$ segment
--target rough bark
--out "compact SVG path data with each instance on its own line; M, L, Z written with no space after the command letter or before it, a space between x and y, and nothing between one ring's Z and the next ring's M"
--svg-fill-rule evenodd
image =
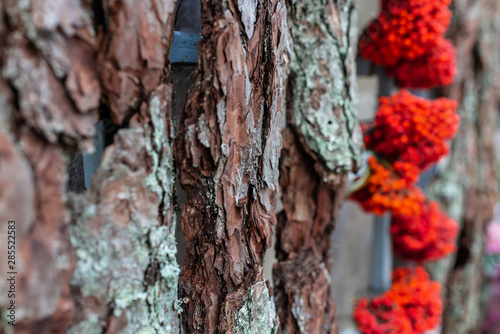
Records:
M2 160L0 174L0 212L2 232L9 218L17 221L17 315L15 333L104 333L176 332L178 328L176 298L178 269L175 260L173 184L174 178L172 145L171 102L172 88L167 82L169 72L168 59L173 30L174 0L130 1L105 1L110 30L101 37L99 47L91 18L95 18L89 0L35 0L27 1L7 0L0 2L0 65L2 73L0 80L0 156ZM102 87L114 121L120 126L113 145L106 150L105 157L90 190L81 195L67 193L67 167L70 159L78 149L92 150ZM3 323L0 332L11 333L14 328ZM3 246L1 250L2 273L6 256ZM2 311L7 300L1 298L0 303ZM6 288L2 279L0 289Z
M459 101L461 120L460 130L452 144L451 154L442 173L431 186L430 191L431 196L441 201L451 216L461 223L457 254L430 267L434 275L445 284L445 308L443 316L442 333L471 333L477 330L481 316L480 311L480 292L482 280L482 271L481 260L484 250L484 238L485 224L493 217L493 207L498 198L495 167L494 138L498 102L497 93L499 88L500 68L498 61L500 54L499 24L500 20L500 4L496 0L457 1L453 3L454 13L454 20L449 32L457 48L458 74L454 84L445 91L445 96Z
M287 105L288 122L293 126L302 142L305 149L316 161L315 168L318 174L323 177L325 182L330 183L336 188L339 173L351 171L359 164L362 145L360 129L356 119L357 109L356 58L357 42L356 13L353 0L341 0L301 1L289 0L289 23L293 48L290 67L290 78L288 86Z
M77 307L73 325L67 333L101 332L110 333L178 333L177 283L179 271L176 261L174 202L173 191L175 180L173 160L172 87L168 82L169 68L168 57L172 41L175 0L155 0L143 1L121 0L103 2L110 24L99 48L98 65L104 95L111 111L112 120L122 127L115 136L114 143L106 149L101 165L95 175L91 187L84 195L73 198L71 236L77 260L72 285Z
M356 119L357 93L355 65L356 43L355 13L353 1L289 1L289 22L292 44L291 71L287 91L287 110L289 129L283 132L284 146L282 154L280 183L282 188L284 210L279 216L277 232L277 248L278 262L273 268L276 303L283 333L336 333L337 329L335 309L330 281L332 267L331 256L331 235L339 208L343 198L347 172L355 168L359 163L361 147L361 133Z
M5 0L0 3L0 64L1 68L0 89L1 128L0 133L1 168L0 177L0 214L2 234L10 218L17 222L17 254L16 333L33 333L62 332L72 318L74 308L70 292L70 282L75 262L71 252L66 205L65 174L69 156L78 146L91 150L100 92L94 61L95 35L88 15L89 3L81 1L62 2ZM6 248L2 242L1 256L2 272L5 273ZM14 328L4 323L0 331L11 332ZM1 279L0 288L4 297L5 280ZM2 298L0 302L1 310L5 310L6 299Z
M330 248L334 222L344 195L344 179L340 181L337 190L333 191L314 170L314 160L304 150L300 142L291 130L287 129L283 131L283 145L280 182L283 195L282 199L284 209L278 217L277 254L278 262L273 269L275 281L275 294L280 326L284 333L336 333L337 329L330 277L332 268Z
M183 232L187 241L180 295L183 300L182 325L186 333L271 333L277 331L273 304L262 274L262 262L265 250L271 245L271 238L276 219L274 211L275 196L278 180L278 165L281 147L282 111L288 40L284 2L275 0L255 1L226 1L202 0L202 26L203 42L199 52L198 65L194 78L195 83L189 93L175 146L175 152L180 182L186 192L187 200L182 212Z

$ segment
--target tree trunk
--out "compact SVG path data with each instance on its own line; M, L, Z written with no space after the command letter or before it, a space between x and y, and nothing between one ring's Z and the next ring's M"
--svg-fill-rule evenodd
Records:
M86 149L91 148L100 96L99 84L94 61L95 36L87 15L90 9L87 3L76 1L69 9L69 4L61 1L55 9L49 1L27 2L8 0L0 2L0 36L1 44L0 63L2 75L0 79L0 98L1 120L0 139L1 163L0 186L2 193L0 200L0 211L2 234L6 232L7 220L16 220L16 238L17 260L13 270L7 270L6 242L0 249L2 277L0 285L3 296L8 287L3 275L8 271L16 272L16 333L33 333L62 332L71 321L74 310L70 286L75 259L71 250L66 203L67 199L65 174L69 158L79 143ZM9 301L2 297L0 304L3 314ZM4 322L5 328L0 330L8 332L14 328Z
M180 182L188 197L182 213L183 230L187 243L180 293L183 302L182 325L186 333L274 333L277 325L270 293L263 276L262 263L265 251L270 245L276 219L274 211L275 195L278 184L278 165L280 152L286 66L288 38L284 2L275 0L227 2L202 0L202 26L203 42L199 51L198 65L194 78L195 83L188 95L175 152Z
M457 54L458 74L454 84L445 91L445 96L459 101L461 121L460 130L453 142L450 156L442 173L431 186L430 191L431 196L441 201L451 216L461 222L461 231L458 242L458 252L453 256L431 266L433 273L446 286L442 329L442 333L474 333L477 329L481 318L480 307L480 292L482 280L482 269L481 260L484 250L484 238L485 224L491 220L493 215L493 207L498 198L494 148L494 137L498 104L497 92L499 88L500 68L498 61L500 54L499 24L500 20L500 4L495 0L457 1L453 4L454 20L449 32L458 50Z
M101 36L97 44L93 23L102 30L101 22L91 22L100 13L92 12L89 1L27 1L8 0L0 2L0 38L3 44L0 60L3 76L0 80L0 103L3 126L0 133L0 149L3 161L0 182L2 189L11 189L10 194L0 199L2 226L11 218L17 221L18 260L16 333L104 333L177 332L177 277L179 272L175 260L173 185L175 181L172 148L171 98L172 87L167 83L175 4L175 0L154 0L137 2L132 0L104 1L109 29ZM82 195L67 193L66 184L68 161L78 148L91 151L101 95L104 91L101 115L109 113L119 129L112 145L108 148L90 189ZM13 328L5 323L2 331L10 333Z
M0 1L0 109L0 159L0 188L8 195L0 197L2 230L5 234L8 220L16 220L18 261L16 267L16 328L2 322L0 333L139 333L179 333L178 319L185 333L275 333L279 326L271 291L264 279L262 264L266 248L270 247L277 220L274 208L279 182L283 188L285 211L280 215L278 251L280 262L275 268L278 308L284 332L326 333L335 331L335 310L330 289L330 236L343 193L346 175L359 161L359 133L355 119L356 98L354 9L352 1L290 2L288 14L284 0L257 0L227 1L202 0L203 39L193 86L187 98L174 151L169 56L173 33L175 0L26 0ZM92 150L97 120L103 121L107 135L115 134L88 189L80 195L69 190L75 188L68 179L68 166L73 157ZM189 198L182 211L183 231L188 241L178 301L177 297L178 269L175 260L174 154L180 181ZM279 177L285 103L288 116L281 181ZM6 272L6 247L0 249L2 272ZM0 304L2 316L9 301L1 297ZM8 288L5 280L0 280L2 292ZM310 289L300 286L300 282L311 283ZM288 85L289 61L293 65ZM302 240L299 231L308 232Z
M347 173L359 165L361 146L361 134L356 118L357 94L355 62L357 36L354 5L352 1L290 1L289 23L293 45L287 93L288 128L283 133L284 146L282 154L280 183L282 188L284 211L279 215L276 252L279 262L274 266L275 294L280 324L284 333L337 333L336 318L330 279L332 269L331 254L331 236L340 205L344 199L344 189Z

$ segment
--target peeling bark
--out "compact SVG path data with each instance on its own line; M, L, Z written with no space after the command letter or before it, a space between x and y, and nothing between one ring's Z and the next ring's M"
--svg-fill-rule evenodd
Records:
M110 107L113 121L124 126L116 135L113 144L106 149L102 162L86 194L73 197L71 236L77 260L72 285L77 306L73 324L68 333L100 332L111 333L178 333L177 283L180 270L176 263L174 200L173 193L175 178L173 161L172 86L168 84L169 66L168 57L171 45L175 4L175 0L155 0L141 1L103 1L109 20L109 30L103 39L98 58L103 90Z
M16 333L39 333L62 332L71 320L74 310L70 289L70 282L74 264L69 238L65 188L68 157L79 145L85 150L91 149L100 91L94 64L95 36L88 16L89 4L78 0L60 3L54 8L49 1L25 1L7 0L0 3L0 39L2 46L0 53L1 76L0 81L0 103L2 128L0 132L1 167L0 186L4 195L0 197L0 210L2 233L9 218L17 221L17 254ZM5 250L2 246L0 262L3 271L5 267ZM9 333L13 328L3 323L0 330ZM0 299L1 311L5 310L6 299ZM3 292L5 280L1 280L0 287Z
M431 266L433 274L445 284L445 310L443 316L442 333L471 333L477 330L481 319L480 292L483 277L481 261L484 251L484 240L485 226L492 218L494 205L498 198L495 166L494 143L495 123L499 105L496 93L499 89L500 68L498 61L500 54L499 26L500 18L500 4L494 0L462 1L456 0L454 4L455 20L450 29L449 33L457 47L457 63L459 70L455 82L445 93L446 97L458 100L460 104L459 112L461 116L460 130L452 144L450 157L444 170L430 188L430 195L441 202L452 217L461 222L461 231L458 242L458 253L451 257Z
M3 223L13 218L17 223L18 254L15 333L173 333L178 332L177 282L179 271L175 259L173 186L174 182L172 112L172 87L168 84L170 47L173 33L175 0L126 1L105 1L110 30L102 37L96 61L97 42L92 23L91 0L52 1L48 0L0 1L0 64L2 76L0 80L0 155L1 159L0 186L7 196L0 196L0 216ZM102 87L115 121L121 126L94 179L91 189L81 195L67 193L67 168L70 157L78 150L92 151ZM3 323L0 332L11 333L15 327ZM5 250L2 246L0 264L5 268ZM1 310L5 310L6 299L0 298ZM5 288L3 279L0 288Z
M168 75L168 58L173 37L173 23L176 0L145 0L141 1L125 0L103 0L104 8L108 18L108 31L103 38L98 59L103 91L110 108L113 121L117 124L121 124L130 118L132 114L138 110L144 100L159 86L163 83Z
M202 31L204 40L200 50L198 66L194 78L195 84L188 95L175 150L180 182L186 192L187 200L182 213L183 230L187 243L180 294L183 299L182 325L186 333L271 333L277 331L273 304L262 274L262 262L265 250L271 245L271 238L276 219L274 211L275 196L278 180L278 165L281 146L281 138L283 94L285 81L288 38L284 3L278 0L225 2L202 0ZM249 311L261 313L260 317L248 317Z
M342 203L347 172L358 167L362 148L361 133L356 119L357 93L355 65L356 43L355 13L353 1L289 1L290 13L288 20L291 32L293 47L290 78L287 89L287 111L289 128L283 132L284 147L282 153L280 184L282 188L284 210L278 220L276 253L279 261L273 268L276 304L283 333L337 333L335 308L330 281L332 267L331 258L331 235L339 208Z
M283 209L278 218L277 254L278 262L274 265L275 291L276 303L283 333L337 333L335 306L333 300L331 282L331 235L339 208L343 200L345 175L339 175L339 187L334 192L314 170L314 160L304 150L298 139L290 129L283 130L283 145L280 182L283 195Z

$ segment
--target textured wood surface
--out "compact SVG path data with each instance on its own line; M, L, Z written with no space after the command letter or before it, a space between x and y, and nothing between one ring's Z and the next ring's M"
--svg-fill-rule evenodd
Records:
M195 83L188 95L176 143L176 160L179 171L179 179L188 197L182 213L183 233L188 241L179 296L183 299L182 325L187 333L270 333L275 331L276 321L273 304L262 274L262 262L265 250L271 245L271 239L276 220L274 206L279 173L278 166L281 144L280 130L282 126L288 37L284 3L278 0L226 2L203 0L202 5L202 29L203 41L200 47L197 69L194 78Z
M150 0L138 2L127 0L95 2L84 0L57 1L41 0L26 1L9 0L0 2L0 63L2 74L0 81L0 106L1 112L0 146L1 158L0 187L9 195L0 197L1 221L17 220L18 253L17 318L15 333L137 333L141 330L164 332L178 329L176 297L178 269L175 263L173 173L171 108L172 88L168 83L169 65L168 57L173 33L174 0ZM67 192L67 167L70 159L81 150L91 152L99 110L102 118L109 113L115 122L118 133L109 148L89 190L82 194ZM2 333L13 329L0 327Z
M331 259L332 233L343 197L347 173L359 166L361 149L361 134L357 120L357 94L355 57L357 40L354 3L350 1L326 1L289 1L288 24L290 28L292 48L289 79L287 86L287 118L288 128L283 133L283 144L280 181L284 209L278 220L276 252L279 260L273 269L276 303L282 333L336 333L338 329L331 285L332 264Z

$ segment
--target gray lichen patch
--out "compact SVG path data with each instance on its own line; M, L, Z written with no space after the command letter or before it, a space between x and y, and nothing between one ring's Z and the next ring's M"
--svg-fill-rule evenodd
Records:
M232 330L234 334L273 334L277 333L276 313L274 303L272 299L270 299L269 292L265 282L258 282L249 288L247 294L242 298L243 303L238 312L234 314Z
M347 1L337 6L332 0L322 0L319 4L315 1L293 1L294 8L290 25L294 43L291 64L291 76L293 80L292 107L291 122L298 130L308 148L324 166L327 172L336 172L349 171L359 164L362 147L361 135L356 118L357 108L357 91L355 69L356 40L355 15L352 1Z
M103 161L93 180L91 188L84 196L74 200L75 222L70 228L72 244L78 261L71 284L81 292L85 317L98 314L99 326L112 314L113 320L122 327L120 333L174 333L178 332L177 285L180 270L176 263L175 222L172 191L175 183L170 135L172 131L170 124L165 118L166 99L170 94L170 87L161 86L154 93L139 115L134 116L129 129L123 129L118 132L114 145L108 148ZM91 330L97 325L87 320L71 328L75 332L83 328Z

